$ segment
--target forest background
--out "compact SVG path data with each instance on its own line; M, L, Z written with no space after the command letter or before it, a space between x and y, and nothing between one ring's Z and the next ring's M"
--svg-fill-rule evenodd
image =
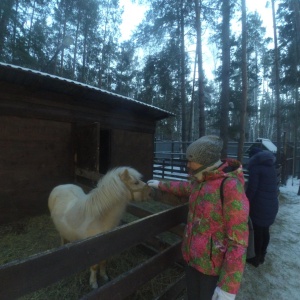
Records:
M174 113L176 116L160 121L157 126L156 139L167 140L191 141L205 134L218 134L223 138L225 146L222 154L226 157L228 141L237 141L239 145L238 158L241 154L244 141L254 141L259 137L270 138L280 149L284 131L287 140L296 144L299 139L299 131L300 37L300 0L279 0L263 1L271 8L274 33L272 39L267 35L260 13L247 11L247 0L193 0L140 0L139 3L147 6L144 18L127 41L122 38L120 28L122 20L123 7L118 0L0 0L0 61L52 74L87 84L150 104ZM206 58L204 49L208 49L213 57L211 70L205 70L203 62ZM136 18L133 11L132 18Z

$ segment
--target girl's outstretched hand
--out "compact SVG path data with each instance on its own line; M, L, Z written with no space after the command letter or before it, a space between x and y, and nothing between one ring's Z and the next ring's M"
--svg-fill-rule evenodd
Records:
M158 189L158 188L160 181L152 179L148 181L147 184L150 188L151 187Z

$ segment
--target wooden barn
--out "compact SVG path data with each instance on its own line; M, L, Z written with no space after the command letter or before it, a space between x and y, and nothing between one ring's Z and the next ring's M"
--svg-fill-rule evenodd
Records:
M141 172L146 180L152 177L153 169L154 137L156 121L172 116L171 113L144 103L77 82L24 68L1 63L0 68L0 206L0 223L6 223L23 217L48 212L47 199L50 191L55 185L72 182L90 183L111 168L116 166L127 165L134 167Z

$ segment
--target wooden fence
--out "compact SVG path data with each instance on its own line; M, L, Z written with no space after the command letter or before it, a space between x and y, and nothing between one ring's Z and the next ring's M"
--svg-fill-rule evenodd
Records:
M106 300L123 299L132 294L154 277L170 267L181 263L181 239L188 209L187 204L182 204L182 198L177 203L173 199L169 200L156 195L155 199L177 206L154 214L134 204L128 205L128 212L140 219L124 225L113 230L82 241L74 242L61 247L40 253L23 260L13 261L4 265L0 266L0 295L2 300L10 300L15 299L48 286L82 270L88 269L91 265L120 253L129 248L138 245L151 246L151 250L156 249L155 254L146 261L127 272L118 276L106 284L86 295L81 299L97 299ZM185 170L186 160L167 160L161 161L155 161L154 174L159 174L160 178L177 178L186 179ZM183 270L182 275L155 299L175 299L185 288L185 279ZM159 240L157 235L164 232L174 232L179 238L177 242L171 243ZM278 171L279 183L281 167Z
M168 179L174 179L185 180L187 179L186 160L184 159L162 158L155 158L154 160L153 173L153 177L157 178Z
M121 226L107 233L100 234L92 238L68 244L59 248L40 253L23 260L10 262L0 267L0 294L2 300L11 300L43 288L79 271L85 270L95 263L108 258L136 245L149 242L153 239L159 234L166 231L170 231L180 236L182 235L183 229L187 214L187 204L181 205L151 215L150 212L132 204L127 208L130 213L143 218ZM181 260L181 240L169 245L162 250L157 249L157 253L145 262L126 273L121 275L83 297L82 299L99 299L104 300L123 299L133 293L139 288L160 273L177 262ZM185 288L184 279L184 275L181 277L156 299L176 299L176 296Z
M281 183L285 185L289 176L296 176L300 179L300 141L295 148L293 143L287 143L285 140L283 143L283 147L281 151L281 158L279 162L278 162L281 167ZM156 159L162 160L164 159L168 159L185 160L185 151L182 151L192 142L168 141L155 141L155 150L154 154ZM245 142L243 146L243 151L244 155L242 161L243 166L247 169L247 167L249 160L248 154L246 154L250 146L261 142L257 141L255 142ZM231 158L237 158L238 142L228 142L228 152L227 156ZM299 192L300 194L300 187Z
M177 180L187 180L186 159L182 159L162 158L155 158L154 161L153 173L153 177L158 179ZM279 187L282 181L282 166L277 166L277 183L278 187ZM247 183L248 179L248 173L247 169L244 169L244 175L246 183Z

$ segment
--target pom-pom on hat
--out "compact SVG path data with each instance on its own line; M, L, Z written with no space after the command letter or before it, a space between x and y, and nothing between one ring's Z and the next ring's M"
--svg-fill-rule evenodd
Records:
M201 137L188 146L186 153L186 157L188 161L196 162L204 166L209 166L213 164L219 160L221 155L221 151L223 146L223 142L221 138L217 136L211 135Z

